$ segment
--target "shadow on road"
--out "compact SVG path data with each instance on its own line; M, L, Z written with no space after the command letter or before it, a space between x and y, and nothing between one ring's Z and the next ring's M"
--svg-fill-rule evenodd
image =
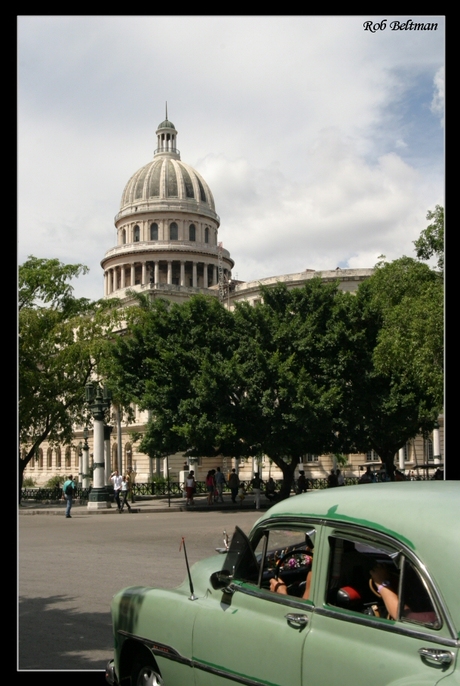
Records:
M113 656L113 643L110 612L102 613L81 612L70 607L66 608L61 606L72 604L78 600L74 597L61 595L44 598L19 598L19 651L18 666L20 670L104 670L107 662Z

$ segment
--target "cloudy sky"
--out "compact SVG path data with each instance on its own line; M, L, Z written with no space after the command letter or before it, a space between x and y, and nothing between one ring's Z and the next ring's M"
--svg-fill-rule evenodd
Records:
M391 260L405 254L414 256L412 243L427 224L426 211L444 203L444 18L440 16L305 16L223 17L23 16L18 18L18 254L20 263L30 255L89 265L90 273L76 282L76 295L98 298L104 293L100 259L115 243L114 220L125 184L134 172L153 158L157 125L164 119L167 100L169 119L176 125L182 160L199 170L211 188L221 220L219 236L235 261L234 278L249 280L310 269L372 267L381 253ZM391 30L391 21L438 24L436 30ZM364 30L364 21L378 22L387 18L386 30Z

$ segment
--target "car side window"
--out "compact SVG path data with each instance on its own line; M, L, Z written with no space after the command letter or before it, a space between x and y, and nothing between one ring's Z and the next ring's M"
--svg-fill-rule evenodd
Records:
M314 543L316 532L314 528L277 528L264 531L256 546L255 553L260 565L259 584L262 588L286 595L304 599L308 598L307 587L307 578L309 588L313 558Z
M326 601L330 605L369 615L397 621L419 624L437 629L441 628L441 621L427 587L415 566L401 551L386 544L369 544L350 538L331 536L329 539L330 553Z

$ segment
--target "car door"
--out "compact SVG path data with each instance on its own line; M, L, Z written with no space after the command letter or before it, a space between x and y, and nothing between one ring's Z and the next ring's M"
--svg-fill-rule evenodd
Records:
M345 686L432 686L453 671L457 655L457 642L455 632L433 582L425 568L409 548L388 536L360 528L334 526L322 528L321 548L316 553L322 571L317 576L314 599L316 604L308 638L303 647L302 668L302 686L323 686L327 683ZM370 585L370 572L377 565L386 570L387 584L393 584L397 598L397 610L393 618L389 616L386 606Z
M225 588L211 589L208 597L195 601L199 605L193 633L193 656L196 686L218 686L222 684L237 683L255 686L301 686L301 658L303 646L308 634L313 608L311 601L299 598L311 559L307 563L306 532L312 529L277 523L265 526L257 532L251 544L240 530L231 542L239 548L237 552L232 547L223 565L224 572L230 575ZM278 572L283 555L281 576L296 582L289 585L289 590L295 589L297 595L286 595L268 590L270 577Z

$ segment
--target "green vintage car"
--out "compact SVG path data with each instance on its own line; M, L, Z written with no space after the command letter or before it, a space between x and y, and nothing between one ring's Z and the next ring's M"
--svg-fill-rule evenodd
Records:
M174 591L132 586L117 593L112 603L115 656L106 669L108 683L137 686L220 686L237 683L253 686L424 686L460 684L459 650L460 610L460 483L436 481L370 484L337 488L295 496L272 507L256 523L248 537L237 527L226 555L216 555L193 566L184 583Z

